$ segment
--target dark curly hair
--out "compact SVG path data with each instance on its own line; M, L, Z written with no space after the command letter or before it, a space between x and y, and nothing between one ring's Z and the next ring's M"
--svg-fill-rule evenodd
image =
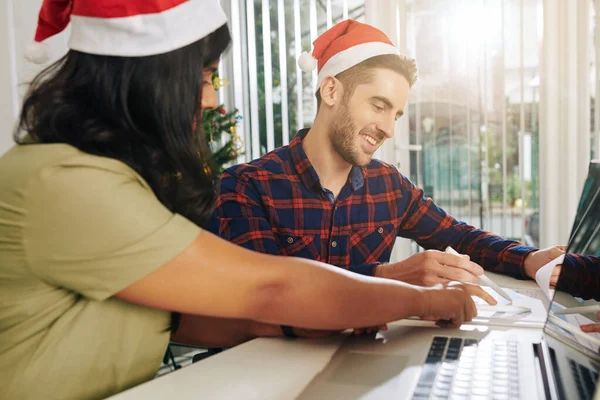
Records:
M209 219L215 198L214 177L210 171L215 171L201 128L199 107L202 94L203 69L217 60L230 44L231 39L228 27L224 25L205 38L181 48L164 54L141 57L121 57L94 55L71 50L62 58L35 77L26 96L14 137L16 142L23 145L32 141L24 138L30 136L35 143L63 143L71 145L84 152L120 160L138 172L148 183L157 197L167 208L182 215L202 227Z

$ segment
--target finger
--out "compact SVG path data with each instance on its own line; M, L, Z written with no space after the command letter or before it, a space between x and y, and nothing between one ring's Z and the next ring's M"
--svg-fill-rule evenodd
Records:
M437 275L437 280L446 284L452 281L479 284L479 278L475 275L463 269L449 265L437 265L432 268L432 272Z
M475 284L477 285L479 284L479 280L478 276L471 274L471 273L461 269L455 268L454 267L454 271L456 275L457 279L459 282Z
M439 260L440 264L462 269L476 276L483 274L484 272L483 268L477 264L462 256L448 253L442 253Z
M557 265L553 270L553 271L550 278L550 284L551 288L556 288L557 283L560 276L562 265Z
M452 317L452 322L453 326L458 327L459 327L463 324L464 320L464 309L462 313L458 313L453 319Z
M465 320L470 321L477 316L478 312L476 306L474 302L470 296L468 296L467 302L469 311L465 319Z
M437 320L435 323L435 325L441 328L447 328L454 327L454 326L451 320Z
M583 332L600 332L600 324L590 324L586 325L581 325L580 327Z
M490 294L482 288L480 286L468 284L464 284L463 286L465 291L471 296L475 296L480 298L487 302L488 304L492 305L496 305L497 303L496 299Z
M388 328L387 324L382 324L384 325L381 325L377 328L382 331L387 331L388 329Z

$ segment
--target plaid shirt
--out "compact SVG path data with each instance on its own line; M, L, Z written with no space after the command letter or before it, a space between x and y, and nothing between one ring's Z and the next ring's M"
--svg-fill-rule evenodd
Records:
M346 183L335 200L333 193L323 187L316 172L302 148L302 140L308 129L299 132L289 145L281 147L259 159L227 169L221 177L216 208L211 229L222 237L246 248L265 253L301 257L322 261L365 275L372 275L374 266L389 261L396 236L412 239L424 248L442 250L449 246L464 254L469 254L472 260L488 270L503 273L519 279L527 279L523 266L525 257L537 249L507 240L475 228L455 219L439 208L393 166L373 159L367 167L353 167ZM586 268L585 263L578 268L569 268L565 281L580 282L581 268Z

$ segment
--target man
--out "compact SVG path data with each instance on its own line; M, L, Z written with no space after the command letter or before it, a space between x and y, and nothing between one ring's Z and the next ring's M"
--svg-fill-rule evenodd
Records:
M304 257L327 262L360 274L399 280L418 285L431 285L450 281L477 282L484 269L506 274L519 279L533 278L538 269L564 252L564 248L556 247L540 250L498 237L458 221L439 208L393 166L373 159L373 154L385 140L393 137L395 121L403 115L409 90L417 78L415 61L400 54L386 35L372 26L349 20L335 25L315 41L312 55L318 64L318 112L312 127L300 131L288 146L284 146L252 162L230 168L222 174L213 226L221 236L247 248L266 253ZM561 289L578 296L591 297L600 293L600 283L581 285L588 264L585 259L566 268L567 282ZM387 264L397 235L409 238L428 250L396 263ZM442 251L449 245L465 256L448 254ZM300 66L310 70L310 60L304 54ZM556 269L552 282L556 283L560 269Z

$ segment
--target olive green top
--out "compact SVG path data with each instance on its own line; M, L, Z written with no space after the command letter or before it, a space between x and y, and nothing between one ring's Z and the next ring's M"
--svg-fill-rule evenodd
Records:
M2 399L100 399L153 378L159 366L169 340L170 312L135 305L116 299L114 295L158 268L185 249L198 236L200 228L181 216L173 213L161 204L145 181L127 165L113 159L89 155L65 144L33 144L14 147L0 159L0 374L2 382Z

